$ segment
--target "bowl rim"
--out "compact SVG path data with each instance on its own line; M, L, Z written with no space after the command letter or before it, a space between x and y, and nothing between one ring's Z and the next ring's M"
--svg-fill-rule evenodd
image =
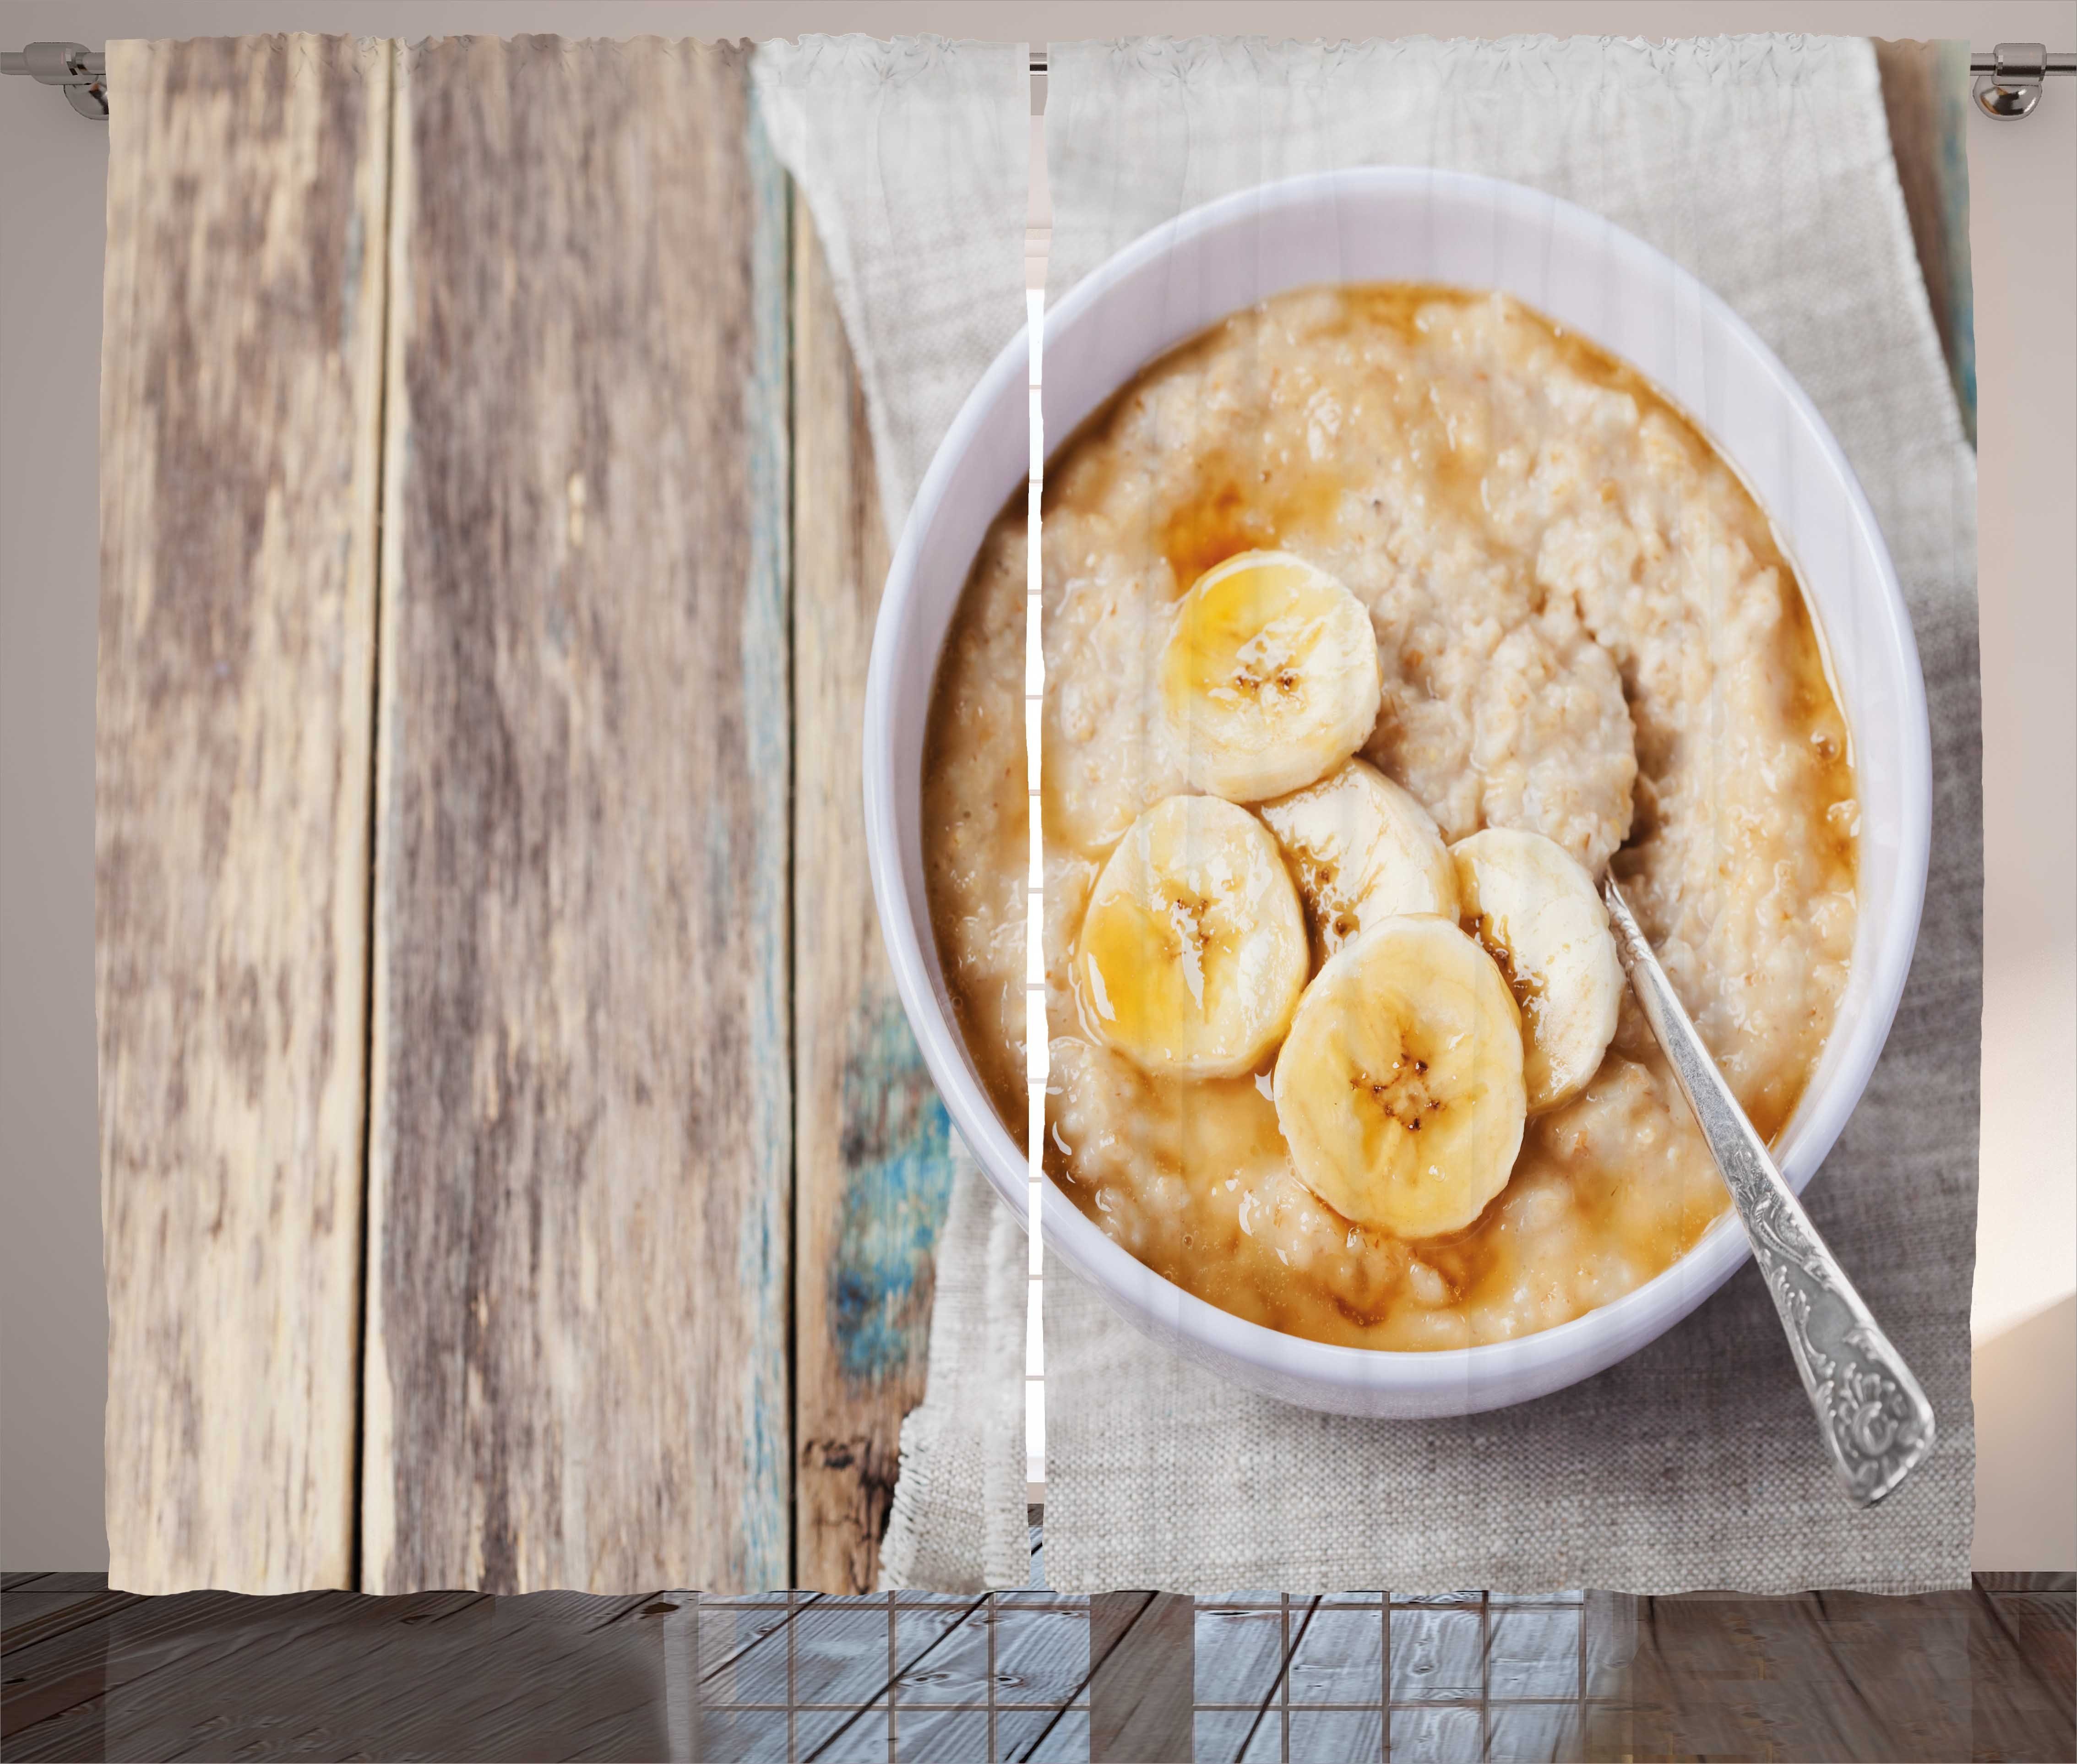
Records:
M1867 1088L1901 1001L1921 915L1929 849L1932 788L1930 738L1923 676L1908 607L1872 508L1836 439L1800 384L1739 315L1694 275L1643 240L1580 204L1511 181L1473 173L1379 164L1302 174L1228 193L1162 223L1097 266L1043 314L1047 346L1093 313L1114 287L1189 240L1276 207L1413 187L1427 196L1533 211L1543 223L1590 229L1612 253L1650 268L1738 343L1837 479L1854 538L1875 568L1857 596L1884 616L1857 642L1879 638L1907 747L1896 755L1902 811L1891 912L1871 951L1870 990L1821 1090L1814 1075L1775 1146L1790 1187L1800 1192L1821 1166ZM1500 1341L1431 1350L1385 1350L1317 1342L1241 1318L1172 1283L1101 1230L1049 1179L1041 1188L1043 1241L1135 1322L1250 1387L1346 1413L1380 1412L1364 1395L1403 1397L1420 1413L1471 1413L1550 1394L1605 1368L1669 1330L1721 1286L1751 1255L1735 1209L1727 1209L1679 1259L1630 1291L1559 1325ZM864 705L864 786L869 863L878 916L901 1002L952 1121L990 1182L1028 1231L1027 1164L983 1088L936 988L914 916L897 827L893 701L924 541L940 515L962 457L1006 393L1028 384L1029 325L1007 343L968 394L927 469L896 548L876 618ZM1739 460L1652 376L1644 376L1742 476ZM1509 1396L1513 1374L1555 1368L1563 1375ZM1798 564L1799 590L1829 651L1824 622ZM1151 348L1130 372L1137 372L1180 339ZM1463 1406L1418 1405L1463 1396Z

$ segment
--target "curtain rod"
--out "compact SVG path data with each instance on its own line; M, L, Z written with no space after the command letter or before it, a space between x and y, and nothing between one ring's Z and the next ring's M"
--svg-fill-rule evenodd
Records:
M2041 44L2003 43L1989 52L1971 52L1969 65L1976 77L1973 89L1975 102L1986 114L2001 119L2015 119L2029 114L2037 105L2046 77L2077 75L2077 52L2049 52ZM71 106L83 117L105 122L109 115L105 54L76 43L30 43L23 51L0 53L0 74L25 76L63 89ZM1046 50L1030 51L1028 70L1034 77L1046 76L1049 66Z

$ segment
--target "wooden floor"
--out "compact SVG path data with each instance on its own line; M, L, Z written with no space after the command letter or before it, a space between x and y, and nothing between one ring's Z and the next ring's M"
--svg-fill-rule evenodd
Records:
M1981 1576L1973 1591L1902 1600L1825 1594L1774 1600L1704 1595L1650 1600L1591 1593L1511 1601L1475 1592L1409 1601L1376 1593L1318 1600L1240 1593L1216 1602L1133 1592L1079 1600L1044 1590L1042 1538L1034 1525L1032 1590L979 1599L915 1594L852 1599L785 1593L725 1599L664 1590L642 1596L308 1594L264 1599L206 1592L150 1599L106 1591L105 1575L15 1573L0 1591L6 1759L350 1758L827 1760L1246 1761L1664 1759L2068 1760L2077 1756L2072 1576Z

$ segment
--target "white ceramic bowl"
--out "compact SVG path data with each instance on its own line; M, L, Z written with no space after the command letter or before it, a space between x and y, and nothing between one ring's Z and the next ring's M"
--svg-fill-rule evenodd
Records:
M1693 418L1742 474L1775 524L1815 608L1853 738L1862 813L1859 922L1850 978L1821 1065L1777 1149L1784 1174L1799 1191L1818 1167L1860 1096L1887 1035L1913 954L1924 887L1931 808L1929 742L1921 675L1906 609L1873 515L1840 449L1804 392L1747 327L1692 275L1597 215L1548 195L1488 177L1418 169L1369 167L1293 179L1209 202L1146 235L1085 279L1047 315L1043 360L1045 433L1061 438L1151 360L1233 311L1295 286L1341 281L1417 281L1505 289L1634 365ZM1021 333L976 386L927 472L892 565L876 632L866 701L864 784L872 874L883 930L907 1013L955 1125L1002 1197L1024 1215L1026 1163L989 1101L955 1029L930 927L922 859L919 788L926 710L943 640L983 535L1028 469L1028 343ZM1716 1290L1750 1253L1738 1221L1727 1213L1678 1263L1627 1296L1559 1327L1515 1340L1450 1351L1398 1353L1317 1344L1238 1319L1182 1291L1130 1256L1048 1184L1042 1223L1048 1246L1130 1320L1162 1341L1259 1392L1325 1411L1405 1417L1471 1413L1549 1394L1604 1369L1662 1333Z

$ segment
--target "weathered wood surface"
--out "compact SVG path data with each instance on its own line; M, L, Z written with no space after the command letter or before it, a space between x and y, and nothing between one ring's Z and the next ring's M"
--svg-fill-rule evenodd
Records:
M351 1584L361 1218L370 738L389 56L386 44L297 36L111 44L110 76L127 95L111 124L102 391L102 491L96 751L96 983L104 1250L110 1325L106 1508L113 1583L141 1593L208 1585L256 1593Z
M4 1628L0 1628L0 1652L10 1653L92 1622L141 1600L144 1596L107 1591L104 1577L95 1577L105 1583L90 1591L49 1587L8 1589L6 1596Z
M38 1718L10 1724L7 1755L11 1758L664 1758L662 1627L644 1614L653 1600L551 1593L506 1599L449 1591L381 1600L319 1593L267 1603L204 1593L150 1600L103 1620L98 1629L22 1651L9 1665L18 1714Z
M1630 1672L1630 1738L1642 1755L1775 1756L1806 1758L1949 1759L1969 1757L1969 1608L1967 1595L1911 1600L1882 1600L1888 1648L1864 1660L1839 1645L1848 1638L1812 1597L1760 1600L1654 1599L1640 1615L1638 1650Z
M866 667L889 553L861 390L805 202L796 194L793 214L793 374L794 813L793 966L795 1123L795 1586L839 1595L872 1591L897 1466L900 1422L923 1396L934 1250L951 1191L950 1127L897 996L878 926L868 869L860 771Z
M751 127L745 50L699 44L442 40L403 52L398 85L379 718L363 1579L366 1589L783 1586L789 1572L788 872L784 184Z
M1128 1592L1097 1596L1089 1601L1089 1758L1122 1764L1194 1756L1193 1710L1197 1681L1195 1602L1184 1596Z

